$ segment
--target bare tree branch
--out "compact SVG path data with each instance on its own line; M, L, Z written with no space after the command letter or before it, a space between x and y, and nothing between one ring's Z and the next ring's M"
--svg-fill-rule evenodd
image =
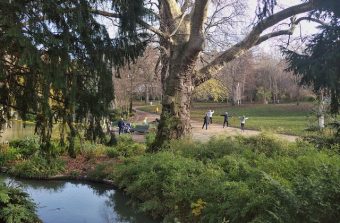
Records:
M116 13L109 12L101 10L94 9L96 10L92 10L92 13L103 16L108 17L116 18L120 18L121 17L120 14Z
M282 30L269 33L264 35L260 37L259 38L257 42L256 41L255 45L258 45L263 42L271 38L283 35L292 35L294 31L293 29L289 29L285 30Z
M139 25L152 32L166 39L169 39L169 35L152 26L146 22L141 19L138 19L137 22ZM116 18L120 18L120 15L118 13L114 13L100 10L92 10L93 13L99 15L107 17Z
M169 39L169 35L154 27L150 25L144 21L142 20L138 20L137 22L142 26L147 29L165 39Z
M308 17L301 17L297 19L292 18L291 28L286 30L282 30L266 34L262 36L261 35L255 45L258 45L263 42L271 38L283 35L292 35L297 24L304 20L312 21L320 24L324 26L328 26L328 24L320 20L314 18Z
M324 26L328 26L330 25L318 19L309 17L301 17L297 19L296 18L295 24L297 24L303 20L305 20L315 22L320 24Z
M308 2L304 3L290 7L274 14L260 21L244 39L227 50L223 52L220 56L216 57L211 63L199 70L194 72L196 73L193 76L193 82L195 86L198 86L206 81L210 79L223 68L224 64L238 57L246 52L250 48L256 45L260 38L261 33L270 27L276 24L281 21L298 14L309 11L314 9L313 0Z

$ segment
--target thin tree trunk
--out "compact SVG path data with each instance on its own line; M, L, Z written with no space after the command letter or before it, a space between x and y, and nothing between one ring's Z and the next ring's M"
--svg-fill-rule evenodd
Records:
M149 102L149 87L147 83L145 86L145 103L148 104Z
M72 122L72 117L71 119L70 114L67 120L67 123L69 127L70 131L68 137L68 143L69 141L68 149L68 153L71 158L76 158L75 143L75 139L77 131Z

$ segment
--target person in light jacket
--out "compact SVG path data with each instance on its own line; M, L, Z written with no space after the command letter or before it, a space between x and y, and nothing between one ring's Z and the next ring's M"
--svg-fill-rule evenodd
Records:
M209 110L207 113L209 120L209 124L212 124L212 116L214 112L214 111Z
M244 115L238 118L240 118L240 126L242 131L244 131L244 129L245 123L248 118L249 117L247 117Z

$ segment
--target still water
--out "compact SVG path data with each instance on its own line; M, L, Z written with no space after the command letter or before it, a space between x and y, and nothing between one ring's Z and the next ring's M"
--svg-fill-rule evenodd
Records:
M158 222L136 212L132 207L127 204L128 199L121 191L115 190L106 185L71 181L48 181L26 180L19 180L0 175L0 179L4 179L6 183L17 185L20 184L25 192L26 191L37 205L37 210L39 217L43 222L50 223L155 223Z

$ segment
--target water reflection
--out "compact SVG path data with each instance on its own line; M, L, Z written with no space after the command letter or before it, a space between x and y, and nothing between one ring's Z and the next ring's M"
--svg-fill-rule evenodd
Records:
M127 205L128 198L121 192L113 189L106 185L68 181L46 181L24 180L14 180L6 177L6 182L13 181L17 184L21 184L24 189L38 205L38 213L43 222L52 223L70 223L84 222L123 223L153 223L158 222L138 213L134 209Z

